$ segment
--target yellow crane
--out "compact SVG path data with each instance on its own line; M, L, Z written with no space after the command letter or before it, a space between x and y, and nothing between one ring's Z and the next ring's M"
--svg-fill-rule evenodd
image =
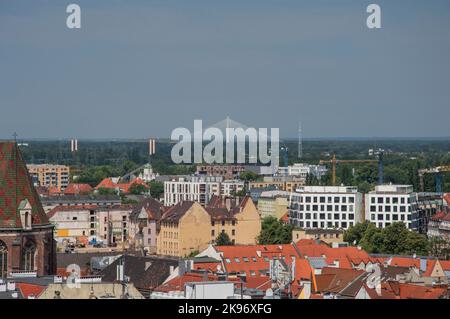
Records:
M322 165L327 164L331 164L332 166L332 181L333 185L336 185L336 165L340 163L379 163L379 160L340 160L336 159L336 155L334 153L332 159L328 160L320 160L319 164Z

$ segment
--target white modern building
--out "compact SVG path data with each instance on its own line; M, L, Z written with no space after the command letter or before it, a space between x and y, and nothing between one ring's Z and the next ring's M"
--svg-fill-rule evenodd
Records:
M291 224L304 229L312 229L316 228L327 229L346 229L358 223L363 221L362 206L363 195L357 191L357 187L347 186L301 186L295 192L290 194L289 201L289 220Z
M327 167L320 165L312 165L304 163L294 163L296 164L286 167L279 167L277 171L278 175L290 176L294 176L301 177L306 179L308 175L312 175L319 179L325 175L327 171Z
M194 201L198 202L203 206L207 204L213 195L224 196L232 196L233 194L244 190L245 184L243 181L237 180L229 180L223 181L223 179L219 177L197 177L193 176L188 178L179 178L178 180L166 181L164 183L164 204L167 206L172 206L182 201Z
M413 185L380 185L375 187L375 190L365 195L365 219L370 221L380 228L383 228L395 222L404 222L409 229L413 229L412 224L413 217L416 213L417 205L413 205L416 201L416 195L413 191Z

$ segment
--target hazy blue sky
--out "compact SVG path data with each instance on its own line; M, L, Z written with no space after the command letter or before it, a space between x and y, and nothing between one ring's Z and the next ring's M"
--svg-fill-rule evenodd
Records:
M210 125L228 116L238 121L254 127L279 127L281 136L296 136L298 120L302 118L305 137L450 136L450 0L393 0L387 1L325 0L200 0L120 1L0 0L0 138L9 138L15 130L23 137L72 137L87 138L169 136L173 128L180 126L192 128L194 119L202 119ZM69 30L66 26L66 6L73 1L82 7L82 30ZM382 6L382 30L369 30L366 26L366 6L376 2Z

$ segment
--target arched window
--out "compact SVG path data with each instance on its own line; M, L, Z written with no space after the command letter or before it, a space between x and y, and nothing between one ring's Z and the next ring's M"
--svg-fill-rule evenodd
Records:
M23 254L23 260L24 270L27 271L34 271L35 269L35 261L36 247L34 243L30 241L28 241L24 247Z
M29 222L29 213L28 210L25 214L25 227L26 229L30 227Z
M7 277L8 263L8 250L6 244L2 241L0 239L0 278L4 278Z

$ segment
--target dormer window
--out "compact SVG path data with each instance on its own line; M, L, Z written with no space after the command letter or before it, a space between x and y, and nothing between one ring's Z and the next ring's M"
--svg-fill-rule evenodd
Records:
M19 208L19 212L23 229L24 229L28 230L32 228L32 214L31 212L32 208L28 200L26 199L25 199L20 203Z

